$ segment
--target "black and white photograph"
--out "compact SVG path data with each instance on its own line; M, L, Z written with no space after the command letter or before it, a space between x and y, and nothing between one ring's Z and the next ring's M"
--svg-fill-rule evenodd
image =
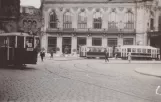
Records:
M161 102L161 19L161 0L0 0L0 102Z

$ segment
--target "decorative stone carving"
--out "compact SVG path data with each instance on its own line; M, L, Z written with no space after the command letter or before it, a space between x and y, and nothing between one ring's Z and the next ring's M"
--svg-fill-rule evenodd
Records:
M100 12L100 8L96 8L96 12Z
M108 7L103 7L103 10L106 12L108 9Z
M121 10L121 13L124 9L124 7L119 7L120 8L118 8L120 12Z
M116 8L111 8L111 12L116 12Z
M85 9L83 8L80 9L81 12L85 12Z
M66 12L70 12L70 9L66 9Z
M63 7L59 7L59 10L62 12L64 8Z
M73 7L72 9L76 12L77 12L78 8L79 7Z
M88 7L88 11L92 11L93 9L93 7Z

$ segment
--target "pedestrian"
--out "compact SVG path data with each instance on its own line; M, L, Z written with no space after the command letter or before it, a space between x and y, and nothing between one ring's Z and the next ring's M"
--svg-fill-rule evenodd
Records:
M129 51L128 56L128 60L130 64L131 62L131 53Z
M42 52L41 50L40 55L42 61L42 63L45 56L45 52L43 50Z
M51 55L50 58L53 58L53 55L54 51L52 49L50 52Z
M107 62L108 61L109 63L108 55L109 53L108 52L106 48L105 48L104 52L105 56L105 62Z

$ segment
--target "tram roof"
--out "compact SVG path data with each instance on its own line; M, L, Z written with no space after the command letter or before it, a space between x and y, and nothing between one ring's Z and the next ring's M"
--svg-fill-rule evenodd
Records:
M26 33L14 32L10 33L4 33L0 34L0 36L32 36Z
M121 48L143 48L148 49L146 48L151 49L157 49L154 47L150 46L146 46L134 45L123 45L125 46L121 46Z

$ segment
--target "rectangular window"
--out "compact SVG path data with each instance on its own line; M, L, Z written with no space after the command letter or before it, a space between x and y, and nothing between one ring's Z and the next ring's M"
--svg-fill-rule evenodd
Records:
M63 28L72 28L72 23L70 22L66 22L63 24Z
M56 50L57 44L57 37L48 37L48 51L49 53L52 49L55 53Z
M50 22L50 28L57 28L57 22Z
M79 24L78 22L78 27L79 29L83 29L87 28L87 23L86 22L82 23L84 22L80 22Z
M92 46L102 46L102 38L92 38Z
M108 44L106 44L110 47L117 46L117 38L108 38Z
M150 29L153 30L154 30L154 19L152 17L150 20Z
M94 29L101 29L102 27L102 23L98 22L94 22Z
M133 43L134 39L132 38L124 38L123 41L123 45L133 45Z
M128 22L126 23L125 24L125 29L134 29L134 22Z

